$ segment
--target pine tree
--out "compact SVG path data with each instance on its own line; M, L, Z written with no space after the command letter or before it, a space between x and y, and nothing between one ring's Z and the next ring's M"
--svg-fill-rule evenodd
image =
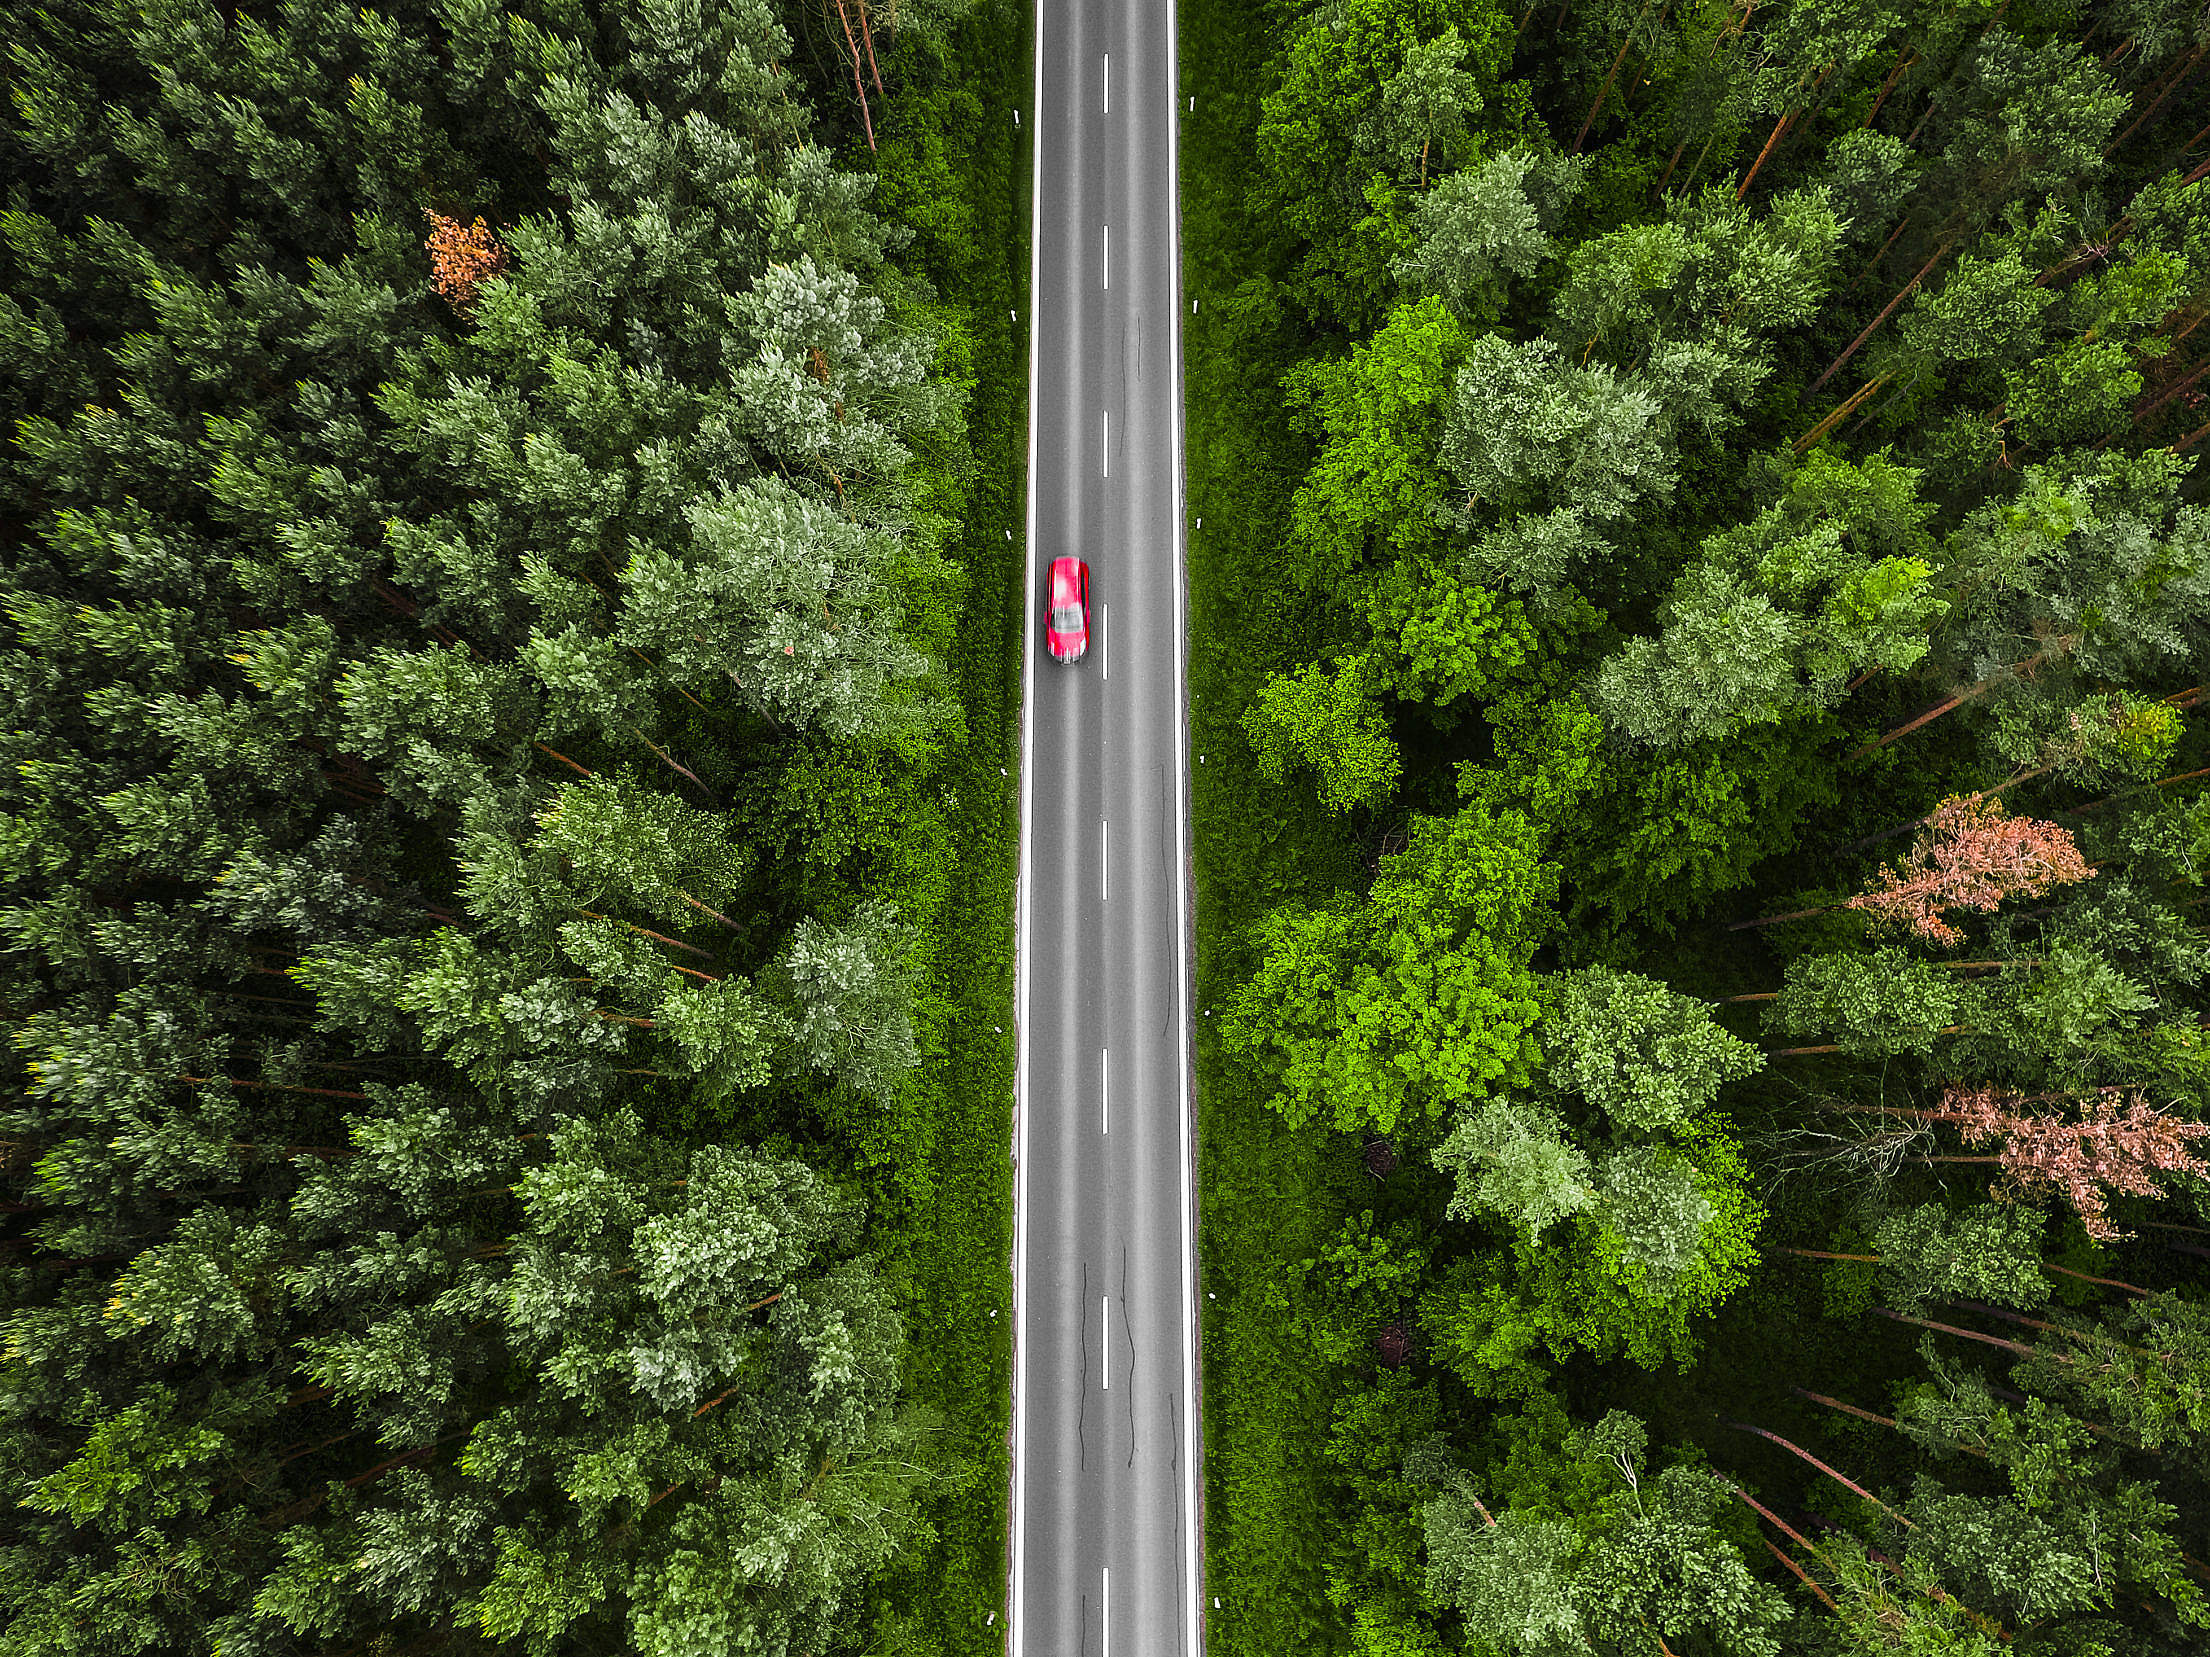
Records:
M1435 292L1460 316L1471 316L1494 298L1497 284L1505 277L1530 278L1556 248L1550 232L1582 186L1588 163L1579 158L1549 156L1515 145L1441 179L1414 203L1412 224L1418 239L1417 251L1391 267L1397 280L1412 292Z
M645 1293L628 1261L607 1260L568 1350L512 1323L522 1264L561 1252L516 1222L570 1124L679 1120L695 1077L707 1108L781 1077L801 1118L835 1077L879 1093L899 1084L916 1049L902 924L808 883L810 833L774 859L752 825L696 809L738 782L769 795L824 750L860 766L897 751L904 799L928 797L931 738L958 717L928 669L944 522L914 506L912 445L957 445L958 399L884 255L898 234L808 130L773 11L750 0L705 17L618 5L571 18L431 9L41 14L22 30L10 129L20 158L0 262L0 376L25 424L0 461L10 548L0 662L10 999L28 1085L8 1111L20 1270L6 1284L9 1639L35 1651L319 1650L442 1639L537 1595L549 1640L722 1638L768 1595L809 1642L898 1543L928 1454L895 1403L898 1319L843 1226L754 1298L747 1352L780 1340L779 1449L731 1431L722 1306ZM735 1438L704 1558L773 1531L785 1554L746 1585L709 1571L674 1605L676 1496L635 1504L661 1556L580 1526L556 1469L579 1491L652 1441L710 1484L712 1453L681 1437ZM640 1221L737 1178L638 1132L602 1176L629 1189ZM463 1446L498 1421L531 1482L506 1492L470 1470ZM556 1379L625 1363L658 1386L552 1408ZM707 1259L734 1206L669 1247ZM788 1190L812 1175L789 1159L745 1178ZM674 623L712 614L708 653Z
M1798 955L1788 963L1786 982L1768 1013L1769 1027L1784 1035L1832 1037L1841 1050L1854 1055L1884 1056L1909 1052L1930 1052L1937 1038L1958 1023L1968 990L1955 975L1912 957L1893 945L1865 954L1836 952Z
M1775 1657L1782 1648L1772 1631L1789 1620L1789 1607L1770 1586L1758 1581L1714 1522L1729 1509L1727 1482L1684 1463L1646 1473L1647 1433L1640 1420L1615 1409L1592 1429L1575 1429L1566 1447L1573 1458L1603 1478L1599 1499L1564 1522L1511 1508L1494 1516L1463 1473L1453 1474L1426 1507L1430 1594L1462 1612L1471 1635L1486 1648L1530 1652L1642 1649L1654 1640L1741 1657Z
M1890 1305L1916 1312L1932 1299L1964 1297L2028 1309L2046 1304L2050 1293L2039 1256L2043 1218L2037 1211L2015 1205L1981 1204L1954 1213L1936 1204L1921 1204L1886 1215L1873 1233Z
M1478 1210L1494 1211L1530 1235L1538 1236L1555 1220L1581 1210L1596 1200L1589 1157L1566 1138L1563 1123L1543 1108L1491 1100L1461 1116L1434 1155L1435 1166L1455 1177L1455 1191L1447 1217L1467 1220Z
M1419 189L1426 189L1431 160L1447 165L1456 161L1468 138L1468 116L1478 113L1483 99L1476 77L1461 66L1467 45L1453 24L1433 40L1413 44L1405 53L1402 66L1381 85L1380 96L1367 122L1354 137L1360 148L1384 157L1401 172L1417 160Z
M1838 701L1872 672L1905 673L1928 653L1931 633L1950 607L1934 590L1931 538L1920 529L1930 509L1916 497L1921 474L1877 454L1856 466L1816 452L1791 472L1785 497L1747 523L1707 536L1699 559L1679 578L1660 612L1664 627L1658 637L1633 639L1601 668L1592 693L1612 727L1631 740L1663 748L1728 735L1746 723L1774 723Z

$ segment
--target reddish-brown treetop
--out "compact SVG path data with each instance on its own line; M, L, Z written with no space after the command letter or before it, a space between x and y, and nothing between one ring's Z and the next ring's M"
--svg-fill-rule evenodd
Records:
M466 226L433 210L427 213L432 228L425 244L432 261L434 289L457 310L465 314L472 309L479 284L502 273L508 266L508 253L481 216Z
M2090 1236L2102 1242L2126 1236L2109 1217L2107 1205L2111 1194L2159 1196L2158 1173L2210 1174L2210 1163L2197 1150L2210 1136L2210 1126L2156 1110L2140 1092L2106 1087L2082 1096L2015 1094L1988 1087L1951 1087L1928 1119L1953 1126L1970 1145L1996 1144L2006 1184L2018 1196L2044 1191L2058 1195L2080 1215Z
M2069 831L2052 823L2009 815L1997 801L1950 798L1935 809L1907 857L1882 870L1874 886L1845 905L1868 913L1876 924L1905 927L1930 942L1950 946L1964 935L1944 918L1944 910L1994 911L2009 896L2039 896L2057 886L2090 878L2093 872L2078 850Z

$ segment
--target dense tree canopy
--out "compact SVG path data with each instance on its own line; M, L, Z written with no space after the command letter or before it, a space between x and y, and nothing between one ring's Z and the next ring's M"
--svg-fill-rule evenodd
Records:
M901 1399L906 1320L876 1259L850 1125L895 1112L921 1057L920 931L944 893L932 767L960 722L943 655L963 573L946 558L966 387L944 353L951 313L891 257L910 236L836 153L846 114L814 115L803 11L772 6L182 4L62 5L18 18L9 64L0 343L12 439L0 454L5 974L17 1065L5 1129L3 1648L49 1654L415 1650L819 1652L838 1639L942 1475L927 1416ZM921 35L962 8L908 7Z
M1201 898L1214 908L1216 1140L1239 1147L1218 1270L1269 1246L1234 1202L1299 1177L1317 1228L1353 1202L1401 1269L1363 1302L1284 1278L1290 1343L1222 1313L1213 1450L1236 1525L1222 1545L1272 1596L1216 1619L1225 1648L1627 1657L1997 1651L2171 1657L2202 1648L2210 1498L2196 1450L2209 1107L2202 944L2205 334L2210 308L2210 32L2189 7L1570 3L1511 15L1393 0L1274 7L1256 40L1199 0L1193 33L1207 97L1253 82L1203 133L1192 278L1207 286L1192 358L1219 406L1192 411L1197 607L1223 634L1193 641L1211 763L1199 790ZM1300 1431L1271 1397L1332 1400L1333 1436L1286 1472L1253 1466ZM1359 1135L1368 1184L1338 1188L1329 1132Z

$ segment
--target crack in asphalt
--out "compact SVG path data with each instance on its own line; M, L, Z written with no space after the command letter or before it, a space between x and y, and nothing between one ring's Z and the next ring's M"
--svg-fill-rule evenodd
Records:
M1133 1382L1136 1360L1136 1352L1131 1319L1126 1313L1127 1245L1123 1243L1121 1269L1122 1276L1121 1295L1123 1306L1123 1327L1128 1348L1127 1381L1126 1387L1129 1433L1127 1466L1132 1469L1135 1463L1136 1431L1133 1392Z
M1186 1594L1188 1587L1186 1566L1185 1531L1186 1519L1182 1503L1178 1501L1174 1504L1176 1546L1175 1567L1178 1592ZM1170 1472L1178 1475L1180 1470L1179 1455L1181 1440L1178 1411L1179 1399L1177 1390L1170 1389L1168 1395L1170 1422ZM1187 1628L1177 1618L1177 1645L1184 1653L1188 1651Z
M1086 1470L1086 1419L1087 1389L1086 1382L1078 1390L1077 1446L1079 1470ZM1079 1319L1080 1330L1081 1374L1087 1378L1087 1321L1085 1310ZM1087 1260L1081 1261L1082 1281L1081 1299L1077 1304L1086 1308L1087 1296Z

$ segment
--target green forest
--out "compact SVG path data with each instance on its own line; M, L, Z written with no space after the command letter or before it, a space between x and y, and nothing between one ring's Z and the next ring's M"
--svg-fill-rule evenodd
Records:
M732 0L50 1L10 12L0 164L0 361L9 431L0 451L0 987L13 1040L0 1126L0 1651L43 1657L973 1651L1003 1602L1013 887L1024 374L1025 154L993 109L1027 77L1028 13L1004 0Z
M1220 1657L2185 1657L2210 1644L2210 974L2210 11L2162 0L1179 0L1207 1618ZM0 147L0 990L12 1039L0 1112L0 1657L979 1654L1004 1646L1028 236L1031 8L1014 0L46 1L11 12Z
M2210 468L2210 15L2159 0L1307 0L1183 0L1185 208L1208 1572L1215 1653L1657 1657L2180 1656L2210 1644L2210 942L2200 926L2210 837Z

